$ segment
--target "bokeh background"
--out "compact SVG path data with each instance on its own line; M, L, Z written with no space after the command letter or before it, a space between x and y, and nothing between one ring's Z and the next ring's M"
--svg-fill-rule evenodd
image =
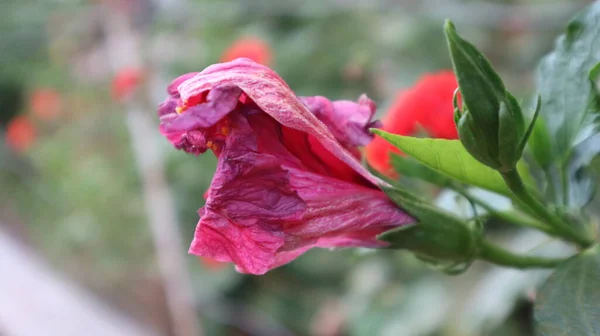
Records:
M562 31L571 16L590 2L585 0L504 0L490 1L430 0L280 0L1 0L0 13L0 336L58 335L325 335L417 335L532 335L531 307L536 285L548 274L542 271L518 272L478 263L459 277L443 275L405 252L335 251L313 250L292 263L259 277L237 274L232 267L186 254L216 162L212 153L196 157L173 150L157 131L156 106L165 98L165 88L173 77L219 62L234 43L248 40L299 95L322 95L332 99L355 99L364 92L377 102L382 117L396 95L426 73L451 67L442 31L443 19L451 18L463 35L487 54L513 93L526 100L533 92L532 74L539 59L552 48L554 38ZM493 234L522 249L533 248L542 239L533 233L510 229L492 222ZM428 190L444 206L459 212L461 206L451 194Z

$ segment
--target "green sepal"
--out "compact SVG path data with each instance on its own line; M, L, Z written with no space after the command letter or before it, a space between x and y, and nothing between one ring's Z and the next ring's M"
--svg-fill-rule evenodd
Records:
M382 186L382 190L398 205L417 220L417 224L411 226L398 228L379 235L378 239L390 243L389 248L409 250L423 259L427 259L430 263L449 264L454 266L450 268L455 269L460 264L469 265L477 255L482 233L481 226L472 220L468 222L452 214L440 209L423 199L413 194L400 185L396 185L392 187Z
M505 97L500 103L499 116L499 140L498 142L499 154L498 158L502 167L498 170L504 171L512 169L521 157L522 153L521 143L525 132L525 121L519 105L515 97L507 91Z
M482 125L489 125L490 136L497 134L498 126L498 119L497 114L489 113L489 111L498 111L500 101L503 97L506 90L500 77L495 71L487 58L471 43L463 39L457 34L455 26L447 19L444 28L448 46L451 56L455 73L458 81L464 105L468 106L476 123Z
M520 148L519 150L521 154L524 150L531 136L534 129L535 129L535 125L538 119L539 114L541 109L542 100L540 95L537 95L536 105L533 116L527 129L521 141Z
M507 91L501 78L484 55L473 45L459 36L454 26L450 21L445 21L445 32L448 46L463 102L463 109L461 113L456 103L456 94L454 99L455 113L455 120L460 138L468 152L476 159L482 163L501 172L505 172L514 169L522 154L521 142L525 133L525 124L523 114L517 100Z

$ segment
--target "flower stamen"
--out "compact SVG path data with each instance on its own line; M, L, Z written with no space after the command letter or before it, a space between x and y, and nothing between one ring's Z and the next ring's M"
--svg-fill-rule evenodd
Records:
M177 114L180 114L186 111L188 107L187 104L187 102L184 102L182 105L178 106L177 106L175 110Z

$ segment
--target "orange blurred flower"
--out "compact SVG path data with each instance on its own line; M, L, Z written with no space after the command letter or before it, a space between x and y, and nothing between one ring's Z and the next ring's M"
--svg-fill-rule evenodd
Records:
M112 96L114 100L121 101L131 96L135 91L138 87L142 81L143 77L143 73L142 69L130 67L119 70L113 79L112 84Z
M198 258L203 266L207 269L215 271L219 270L224 268L229 264L224 262L220 262L208 257L198 256Z
M441 72L423 75L412 88L399 92L383 121L383 130L396 134L408 136L415 135L421 128L432 138L459 139L453 116L454 112L452 100L454 92L458 86L456 79L452 71L439 71ZM399 150L380 137L376 137L366 148L366 155L367 161L372 167L389 176L393 176L394 172L390 162L390 152L400 153Z
M60 93L53 89L49 88L41 88L36 90L30 95L29 102L30 109L37 118L46 121L50 121L56 119L61 114L63 105Z
M265 65L270 65L272 58L272 52L268 43L258 38L252 37L248 37L237 40L223 53L220 62L228 62L240 57L248 58L258 63Z
M32 122L26 116L20 115L14 118L8 123L5 138L7 145L15 151L21 153L27 151L32 146L35 141L37 133L36 129Z

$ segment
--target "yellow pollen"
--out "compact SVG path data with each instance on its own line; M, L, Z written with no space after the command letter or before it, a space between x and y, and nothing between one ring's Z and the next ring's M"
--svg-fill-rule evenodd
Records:
M212 149L214 145L215 144L211 141L208 141L206 144L207 148L211 148Z
M230 128L228 127L222 127L221 129L221 133L226 136L229 135L230 131Z
M181 106L177 106L175 110L176 112L176 113L180 114L186 111L187 109L187 103L183 103Z

